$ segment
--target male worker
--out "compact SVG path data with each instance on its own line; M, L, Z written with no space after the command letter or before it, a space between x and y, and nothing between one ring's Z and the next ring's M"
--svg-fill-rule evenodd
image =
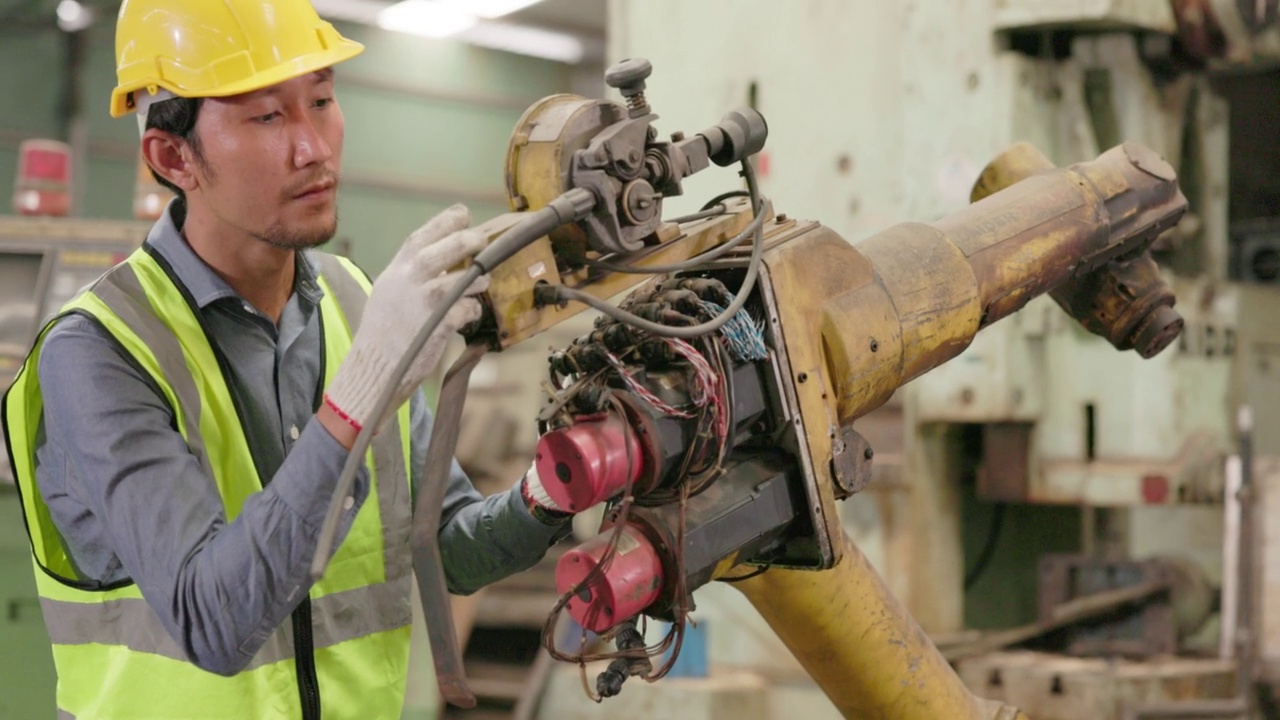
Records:
M450 208L413 233L368 293L368 281L346 261L309 250L333 237L344 126L331 67L363 50L319 18L307 0L124 0L117 24L118 85L112 97L111 115L139 112L143 154L158 178L178 195L140 249L79 296L43 331L5 402L5 428L38 571L37 579L57 669L59 717L396 718L404 700L409 635L411 483L422 475L431 420L419 388L438 362L447 336L480 314L474 296L456 305L401 379L389 373L456 277L444 272L484 246L461 205ZM566 526L532 472L509 492L483 499L454 465L440 531L446 574L454 592L468 592L535 563ZM381 429L342 516L342 539L323 578L313 585L308 572L330 496L358 429L371 424ZM384 417L371 416L377 395L388 383L396 383L394 408Z

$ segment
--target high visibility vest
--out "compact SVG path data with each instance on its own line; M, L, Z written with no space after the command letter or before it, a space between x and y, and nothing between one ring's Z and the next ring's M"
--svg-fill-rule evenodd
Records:
M79 576L35 482L35 450L44 407L36 367L50 324L43 329L4 401L5 432L33 553L38 590L58 675L57 698L59 718L302 718L305 694L317 693L326 718L399 718L404 698L411 617L410 491L408 482L409 418L407 403L375 439L366 460L371 475L371 491L323 576L289 621L274 630L244 671L228 678L197 668L165 629L131 580L107 585ZM246 499L263 488L215 346L210 341L194 305L164 260L145 245L62 309L94 317L158 384L192 453L218 488L229 522L237 517ZM343 259L316 252L324 297L319 306L324 348L323 376L326 387L347 353L370 286L361 272ZM306 627L297 617L309 605L314 676L306 669Z

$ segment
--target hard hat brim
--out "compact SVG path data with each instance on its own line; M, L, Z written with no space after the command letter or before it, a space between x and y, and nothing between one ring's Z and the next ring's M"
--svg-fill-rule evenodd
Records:
M330 67L359 55L365 49L361 43L342 38L339 43L320 52L312 53L286 61L243 80L222 85L215 91L207 91L196 94L161 82L158 87L168 90L178 97L228 97L256 91ZM117 87L111 97L111 117L122 117L135 109L129 97L134 92L144 89L143 84L136 87Z

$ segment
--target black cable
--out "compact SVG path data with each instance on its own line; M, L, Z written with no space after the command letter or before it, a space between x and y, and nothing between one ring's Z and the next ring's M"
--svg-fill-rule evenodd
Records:
M716 331L731 319L745 304L757 279L764 246L762 229L764 202L759 195L754 170L748 161L743 161L743 174L747 181L755 210L755 218L747 230L754 232L754 242L745 277L733 302L717 317L709 321L692 326L674 327L650 321L614 306L587 293L561 285L544 286L556 301L578 301L619 321L658 336L693 339ZM655 268L648 268L646 272L654 272Z
M719 581L727 583L734 583L744 581L759 576L768 570L770 566L762 566L745 575L718 578Z
M750 196L749 190L736 189L719 194L706 202L701 209L705 211L718 204L722 204L725 200L737 197L746 197Z
M974 565L966 574L964 580L964 589L969 590L987 569L994 555L1000 537L1002 533L1007 504L1001 503L995 506L990 524L983 547Z

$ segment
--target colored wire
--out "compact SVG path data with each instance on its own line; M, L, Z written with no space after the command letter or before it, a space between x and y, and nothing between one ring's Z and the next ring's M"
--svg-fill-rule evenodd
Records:
M757 279L764 246L762 229L764 201L759 196L755 173L749 162L743 161L743 174L749 186L756 215L748 230L754 233L753 245L745 276L737 295L723 313L709 321L690 326L676 327L653 322L621 309L588 293L560 285L549 286L548 292L552 293L556 301L578 301L601 312L614 319L658 336L690 339L714 332L730 320L745 304ZM645 272L660 272L652 267Z

